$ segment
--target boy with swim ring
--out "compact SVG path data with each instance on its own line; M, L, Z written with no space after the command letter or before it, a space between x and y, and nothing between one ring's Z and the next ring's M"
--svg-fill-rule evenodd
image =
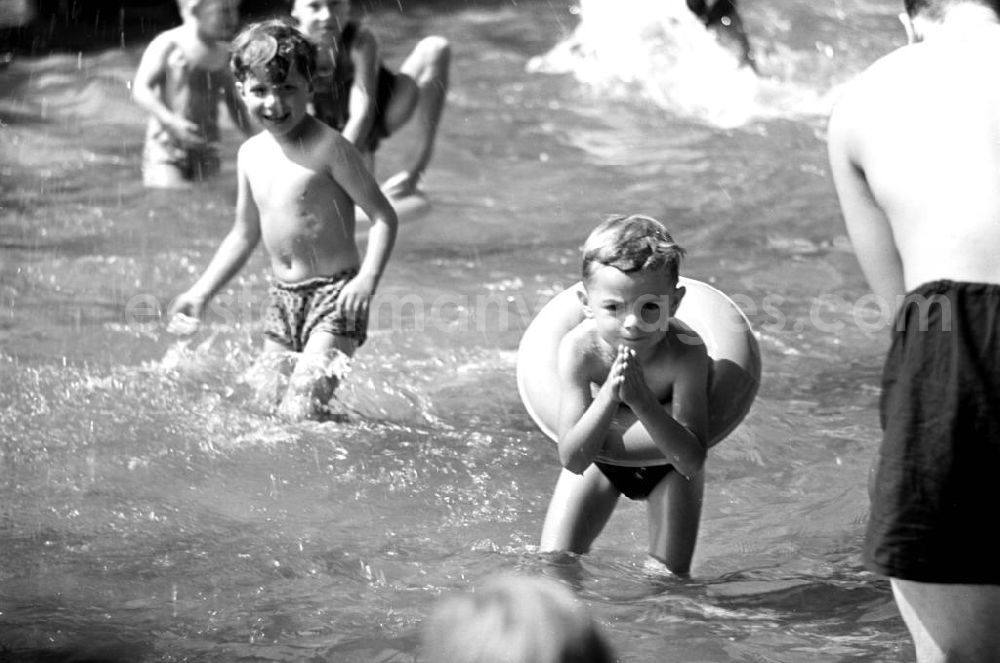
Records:
M577 292L586 318L564 336L559 345L557 362L559 381L558 448L562 469L544 522L540 547L544 551L586 553L609 519L620 495L647 502L650 556L677 575L689 574L699 526L704 486L703 466L707 453L709 361L704 344L689 328L675 324L672 319L686 291L678 285L680 261L684 253L661 223L647 216L613 216L593 231L583 247L583 287ZM626 408L644 427L668 464L630 468L597 461L607 439L619 434L619 409Z
M352 3L348 0L292 0L291 15L298 27L318 47L319 69L315 82L316 93L313 99L313 112L320 119L339 131L360 150L370 170L374 173L374 154L381 140L391 135L415 116L419 133L417 152L408 168L391 177L383 183L383 191L394 200L417 194L419 181L430 162L449 84L450 46L447 40L439 36L427 36L418 43L396 74L385 67L380 57L378 41L373 32L362 23L351 19Z
M315 418L321 416L338 383L344 356L350 357L366 339L368 306L385 268L396 236L397 215L363 163L360 154L346 139L307 112L316 65L315 47L296 29L281 21L267 21L249 26L234 40L231 63L239 92L252 117L266 129L242 144L237 157L238 185L235 222L200 279L174 301L170 312L198 318L209 300L241 269L261 238L270 257L273 278L266 317L264 350L255 372L263 385L274 384L268 373L290 374L279 412L293 418ZM372 224L363 261L355 240L355 203L366 212Z
M253 132L245 110L240 104L228 65L229 53L227 40L234 34L238 19L238 0L178 0L182 25L163 32L153 39L144 52L134 77L133 98L149 115L144 146L142 167L144 186L151 188L185 188L218 172L220 168L218 106L223 99L235 124L248 136Z

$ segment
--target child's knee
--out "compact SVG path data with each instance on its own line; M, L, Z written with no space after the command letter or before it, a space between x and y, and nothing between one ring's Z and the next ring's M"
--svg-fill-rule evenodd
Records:
M450 55L450 42L444 37L437 35L432 35L422 39L418 44L418 48L430 54L440 57Z
M435 35L426 37L419 42L416 49L419 54L422 61L431 67L431 69L439 74L443 74L449 64L451 52L450 42L446 38Z

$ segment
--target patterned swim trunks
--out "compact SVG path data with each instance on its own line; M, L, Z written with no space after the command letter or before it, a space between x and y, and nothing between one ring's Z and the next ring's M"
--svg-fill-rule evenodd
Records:
M265 316L265 335L295 352L301 352L311 335L316 332L325 332L354 339L359 347L365 342L368 322L366 317L351 319L337 313L336 304L339 295L343 288L359 271L355 268L341 272L329 277L319 277L291 284L274 281L269 288L269 303Z

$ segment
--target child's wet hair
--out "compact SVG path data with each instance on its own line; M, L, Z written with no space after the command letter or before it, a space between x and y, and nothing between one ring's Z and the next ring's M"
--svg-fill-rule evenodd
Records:
M670 278L676 280L679 276L679 265L686 251L676 243L663 224L653 218L642 215L616 215L607 219L590 234L583 247L582 275L585 284L599 266L611 266L625 273L666 269Z
M284 81L294 65L308 81L312 81L316 68L317 55L316 48L298 29L283 19L272 19L251 24L241 31L232 42L230 64L233 74L237 81L243 81L252 73L263 79L274 81Z

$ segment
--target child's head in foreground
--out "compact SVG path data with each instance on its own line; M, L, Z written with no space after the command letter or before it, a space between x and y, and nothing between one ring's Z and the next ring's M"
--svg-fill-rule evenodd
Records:
M316 70L316 48L301 32L287 22L279 19L273 19L252 24L243 29L232 42L230 64L235 79L239 82L244 82L252 76L263 82L278 83L285 81L291 73L298 72L310 85Z
M422 660L437 663L611 663L615 660L611 650L589 613L567 588L550 579L503 574L485 581L475 591L447 597L440 602L425 629Z

